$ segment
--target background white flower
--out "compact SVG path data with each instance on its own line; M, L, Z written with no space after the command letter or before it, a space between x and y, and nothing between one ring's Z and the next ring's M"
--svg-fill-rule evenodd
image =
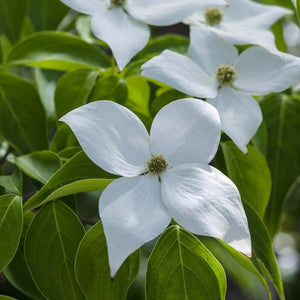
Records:
M99 209L107 241L111 275L114 276L126 257L145 243L159 235L168 225L172 218L181 225L195 234L217 237L247 255L251 256L251 243L247 221L238 191L232 181L215 168L208 165L216 153L220 137L220 121L216 109L212 106L196 99L187 98L175 101L164 107L156 116L153 122L149 136L146 129L137 116L123 106L110 101L101 101L93 102L72 111L60 119L70 126L87 155L99 166L109 172L123 176L113 182L105 189L100 198Z
M275 39L273 34L269 29L269 27L284 15L293 13L292 11L279 6L265 5L249 0L227 0L228 6L224 7L218 6L210 6L210 5L195 12L183 22L187 24L192 25L204 26L218 35L225 40L237 45L246 45L248 44L259 45L273 52L277 51L275 44Z
M227 3L223 0L136 0L60 0L67 5L77 11L88 15L92 15L92 30L96 37L106 42L110 47L116 59L119 68L123 69L133 56L143 48L149 40L150 34L150 30L146 24L161 26L171 25L180 22L194 11L208 5L224 5Z
M142 66L143 76L161 81L189 95L208 99L209 103L216 107L220 115L222 129L244 153L248 153L246 146L257 130L262 120L262 114L258 102L249 95L263 95L273 92L283 91L299 80L300 76L299 59L287 54L277 55L272 54L263 48L257 46L246 49L240 56L236 48L205 27L191 26L191 40L188 52L189 57L167 50L147 62Z

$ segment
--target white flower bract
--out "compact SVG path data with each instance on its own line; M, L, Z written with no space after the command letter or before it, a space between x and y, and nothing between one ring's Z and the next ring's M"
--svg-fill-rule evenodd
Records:
M93 32L96 37L106 42L110 47L115 57L119 68L123 69L135 54L137 54L148 42L150 35L150 30L146 24L160 26L171 25L180 22L194 11L208 5L224 5L227 3L223 0L137 0L131 0L119 1L120 4L114 5L112 0L61 0L66 5L79 12L92 16L91 26Z
M111 276L115 275L120 266L129 255L144 244L158 236L168 225L172 218L179 224L196 234L215 237L220 239L247 255L251 257L251 241L246 217L238 190L230 179L208 164L216 153L220 138L220 122L217 110L211 105L193 98L188 98L173 101L160 110L154 119L149 135L143 124L136 115L126 108L113 102L104 100L90 103L70 112L59 120L68 123L83 149L93 162L108 172L123 176L110 184L102 193L99 202L99 209L107 242Z
M273 92L281 92L297 82L300 77L300 59L284 53L273 54L261 47L255 46L247 49L239 55L236 48L205 27L191 26L191 39L188 51L188 57L168 50L146 62L142 67L142 75L165 83L189 95L201 98L207 98L209 103L216 107L220 115L222 129L244 153L248 153L246 146L257 130L262 120L261 110L257 102L251 95L263 95Z

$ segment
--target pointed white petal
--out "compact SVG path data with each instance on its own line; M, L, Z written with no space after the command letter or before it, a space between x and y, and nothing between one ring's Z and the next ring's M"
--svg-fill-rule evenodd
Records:
M209 5L224 5L227 3L222 0L165 0L130 0L126 6L126 10L135 18L144 22L151 25L162 26L170 25L181 22L185 18L192 14L196 9L200 9Z
M208 165L182 165L169 170L161 175L162 187L162 199L169 212L176 222L192 232L196 234L219 238L239 251L249 256L251 255L251 243L247 220L241 201L239 193L232 181L216 169Z
M242 92L235 91L230 87L222 87L219 92L218 96L214 99L209 99L208 102L214 106L215 106L219 113L221 121L221 128L234 142L238 146L242 152L246 154L247 150L246 146L254 135L261 123L262 119L262 113L259 105L255 99L248 95Z
M86 105L80 107L70 112L59 120L69 125L77 138L81 146L90 159L96 164L108 172L119 175L131 177L145 172L145 165L150 158L149 137L147 131L142 123L135 114L126 108L111 101L104 101L92 102Z
M62 2L71 8L75 10L84 14L93 15L100 11L107 10L109 6L105 1L101 0L61 0Z
M293 66L295 64L289 62L289 59L280 58L280 55L275 55L260 47L252 47L245 50L239 57L236 62L235 69L237 73L238 77L234 84L240 90L252 95L264 95L273 92L280 92L290 87L295 81L298 73L294 71L291 77L290 71L294 69Z
M138 53L147 43L150 36L150 32L148 26L135 20L123 11L122 8L113 8L100 14L99 13L93 17L91 22L92 30L96 37L106 42L110 47L114 55L120 69L124 68L134 55Z
M220 137L220 122L218 113L216 109L202 100L190 98L185 98L172 102L160 110L153 121L150 134L151 144L151 151L155 154L162 154L168 161L169 166L174 166L185 163L209 163L214 156L218 148Z
M145 243L151 240L160 234L167 226L170 222L171 218L161 202L160 191L160 184L156 176L148 175L131 178L121 178L114 181L105 189L100 198L99 207L100 216L102 220L107 243L111 276L114 276L121 265L130 254L139 248Z
M292 11L286 9L279 6L267 5L260 4L253 1L247 0L228 0L228 7L223 9L224 13L224 23L235 23L235 27L239 25L238 23L242 24L246 26L250 26L253 28L262 29L266 29L268 28L285 14L292 14Z
M188 52L189 57L204 69L206 73L212 76L215 76L218 66L225 64L233 65L238 56L238 52L236 48L231 44L225 41L213 32L208 27L204 25L198 26L190 26L190 40L191 40Z
M165 83L189 95L204 98L214 98L217 94L218 83L215 77L208 76L198 65L189 58L185 56L169 50L165 50L159 55L151 59L142 66L143 71L141 74L142 76L154 79Z

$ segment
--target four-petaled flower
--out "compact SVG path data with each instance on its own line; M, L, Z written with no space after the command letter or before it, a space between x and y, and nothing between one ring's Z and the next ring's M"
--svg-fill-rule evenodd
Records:
M237 49L231 44L225 41L213 32L204 27L192 26L190 34L191 41L188 51L188 57L168 50L146 62L142 67L143 71L143 76L161 81L189 95L204 98L219 111L221 122L221 128L235 143L243 152L247 153L246 146L257 130L262 120L262 114L257 101L250 95L263 95L273 92L279 92L288 88L300 78L300 59L284 53L273 54L261 47L256 46L247 49L239 55Z
M233 44L240 45L246 45L248 44L259 45L267 49L272 52L276 52L275 39L273 34L269 29L269 27L284 15L293 13L292 11L278 6L266 5L260 4L250 0L225 0L228 2L228 6L208 6L197 11L186 19L183 22L190 25L202 26L212 31L225 40Z
M247 255L251 256L251 241L246 217L238 191L232 181L215 168L209 165L217 150L220 138L220 122L217 110L211 105L197 99L187 98L172 102L160 110L154 119L149 135L143 124L136 115L126 108L113 102L104 100L90 103L70 112L60 119L68 124L76 136L83 149L93 162L108 172L123 176L110 184L103 192L99 201L99 209L107 242L111 275L114 276L126 257L145 243L158 236L168 225L173 217L177 223L196 234L212 236L220 239Z
M133 56L143 48L149 40L150 34L150 30L146 24L161 26L171 25L180 22L187 17L194 11L202 8L208 5L224 5L227 3L223 0L136 0L60 0L65 4L77 11L88 15L92 15L91 27L93 32L96 37L106 42L110 47L120 69L123 69Z

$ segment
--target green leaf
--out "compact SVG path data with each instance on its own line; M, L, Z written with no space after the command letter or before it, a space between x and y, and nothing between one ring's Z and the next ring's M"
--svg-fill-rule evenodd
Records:
M79 146L79 144L75 136L69 126L64 123L61 123L58 128L53 138L50 146L50 150L55 152L59 152L62 151L67 148Z
M24 294L32 299L39 300L44 298L40 293L34 283L25 261L24 252L24 245L25 235L29 226L30 222L31 222L35 215L35 214L31 212L24 213L24 221L22 235L19 247L13 259L6 269L5 268L4 274L7 279L13 286Z
M128 91L126 81L116 76L107 76L109 77L104 77L99 79L96 83L88 101L107 100L111 100L121 104L124 104L126 100L128 95Z
M78 107L87 103L88 96L89 96L97 78L99 72L88 69L78 69L69 72L62 76L58 82L55 93L55 106L57 119L63 116L70 111Z
M300 165L300 117L300 96L293 97L283 94L267 96L261 103L262 111L267 128L268 140L266 157L271 171L272 181L272 188L270 200L266 211L265 220L272 237L276 233L279 227L285 198L289 188L295 179L299 175Z
M90 229L85 235L78 248L75 263L75 270L77 282L87 299L116 300L126 299L127 291L130 286L137 275L139 268L139 262L140 256L138 251L128 257L122 265L113 280L111 280L110 273L106 241L101 221L100 221Z
M14 298L4 295L0 295L0 300L16 300L18 299Z
M107 173L90 161L83 151L75 155L62 166L41 189L38 193L31 197L24 205L24 211L30 210L39 206L49 201L47 197L49 196L58 189L60 190L57 193L68 191L66 195L71 193L70 191L77 192L79 189L82 193L84 190L84 186L88 192L91 188L91 182L79 182L86 179L111 179L116 177L108 173ZM101 181L99 185L99 189L109 183L109 181ZM63 189L60 188L64 186L76 182L79 184L77 188L75 184L70 186ZM95 183L92 181L92 187L96 187ZM54 197L52 195L50 199Z
M146 292L148 300L177 300L187 299L192 300L221 299L225 299L226 285L226 280L224 271L221 265L201 242L191 234L178 226L170 226L162 235L155 246L148 262L148 268L146 278Z
M26 174L30 177L35 179L39 181L44 184L48 182L48 181L52 176L62 165L61 159L56 153L49 151L41 151L35 152L22 156L16 157L15 160L16 165Z
M28 82L14 75L0 72L0 109L1 113L0 124L0 136L11 144L18 152L23 154L34 151L46 149L48 148L48 142L46 132L46 122L45 113L35 88Z
M296 7L298 19L300 22L300 0L296 0Z
M85 67L95 69L110 67L110 60L104 53L77 37L67 33L57 32L40 32L32 35L15 45L15 46L8 55L7 60L7 64L18 65L22 65L45 68L47 69L66 70Z
M228 174L230 178L236 185L240 193L243 200L251 204L256 210L261 217L263 217L267 206L271 190L271 177L269 169L264 156L253 147L248 145L248 154L244 155L235 145L232 141L229 142L221 143L222 148L226 164Z
M6 175L0 176L0 186L4 187L6 190L10 192L18 195L22 195L22 175L21 173L17 168L13 173L12 175Z
M246 202L243 203L246 213L249 227L251 235L252 247L253 259L257 261L258 264L269 278L274 285L281 299L284 299L284 294L282 282L281 278L277 264L275 255L272 246L272 240L268 231L264 223L251 205Z
M0 0L0 33L2 30L10 40L13 43L19 40L21 34L22 28L27 11L28 7L29 0Z
M76 251L79 244L85 233L83 226L74 212L60 201L56 201L43 206L38 212L30 225L25 238L25 259L33 279L40 291L46 298L51 300L64 299L84 299L76 282L75 277L74 266Z
M34 26L37 31L50 30L55 30L68 12L69 8L60 1L58 0L31 0L30 11L30 17Z
M0 244L1 253L0 258L0 272L2 272L10 262L13 258L18 248L19 243L22 231L23 223L22 198L18 196L14 195L5 195L0 197L0 237L1 235Z

